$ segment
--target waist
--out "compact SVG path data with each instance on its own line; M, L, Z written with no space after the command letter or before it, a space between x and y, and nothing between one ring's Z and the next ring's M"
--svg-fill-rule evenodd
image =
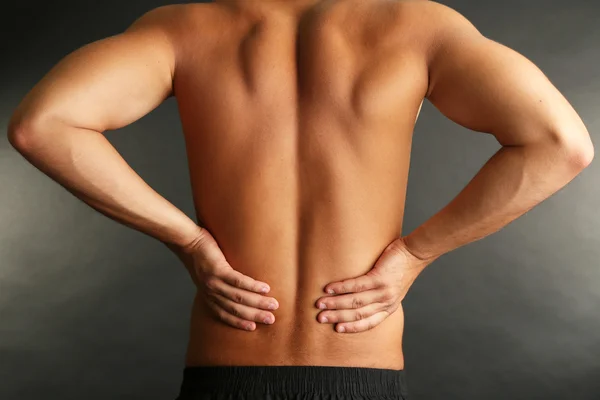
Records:
M215 398L238 398L242 396L249 399L262 399L277 396L276 398L349 398L408 398L408 392L405 371L384 369L344 367L309 366L212 366L207 367L185 367L179 399L189 399L200 398L208 394Z
M335 331L335 324L322 324L317 319L318 309L312 306L313 300L296 299L294 304L280 301L280 308L274 312L277 321L271 325L257 323L255 331L246 331L232 327L220 321L202 301L200 296L196 296L191 314L189 343L186 358L186 366L338 366L391 369L400 370L404 368L402 341L404 325L404 317L402 306L384 321L370 330L357 333L340 333Z

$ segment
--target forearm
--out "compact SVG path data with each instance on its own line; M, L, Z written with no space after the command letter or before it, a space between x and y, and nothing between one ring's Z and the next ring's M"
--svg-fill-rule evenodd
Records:
M125 161L101 132L69 126L56 122L47 122L32 127L15 129L8 134L12 145L33 165L91 207L114 220L157 239L166 244L183 246L193 241L198 234L199 228L190 218L151 188Z
M449 204L404 238L405 243L413 254L429 263L446 253L469 243L483 238L499 230L550 196L573 179L585 167L587 162L581 154L557 145L549 144L524 146L504 147L494 154L470 182Z

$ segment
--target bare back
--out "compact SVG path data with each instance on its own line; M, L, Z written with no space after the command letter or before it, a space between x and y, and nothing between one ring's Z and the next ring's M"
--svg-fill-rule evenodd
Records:
M271 295L280 303L273 326L258 324L254 332L246 332L221 323L195 298L186 365L340 365L404 369L402 342L404 316L401 308L376 328L359 334L339 334L328 324L319 324L314 303L327 283L364 274L369 271L385 247L401 234L413 128L428 87L427 68L422 49L422 37L409 2L349 0L316 2L298 11L239 9L225 3L186 5L186 17L178 29L178 55L173 85L185 137L196 211L200 223L214 236L232 267L271 286Z

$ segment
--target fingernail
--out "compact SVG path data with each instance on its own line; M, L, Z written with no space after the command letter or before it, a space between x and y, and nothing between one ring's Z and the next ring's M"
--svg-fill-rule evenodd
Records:
M338 332L342 333L345 332L345 328L342 326L341 325L338 329Z
M327 323L328 321L327 317L323 317L321 320L322 323Z
M270 305L269 303L268 309L273 310L275 310L277 306L275 303L271 303Z
M251 331L253 330L253 326L251 325L247 325L246 328L246 330Z
M336 292L332 289L328 289L327 292L329 294L333 294Z
M269 290L269 288L265 286L264 286L259 290L263 293L267 293Z
M267 317L264 319L264 323L269 324L273 323L273 319L271 317Z
M321 309L325 309L328 307L323 303L319 303L318 308Z

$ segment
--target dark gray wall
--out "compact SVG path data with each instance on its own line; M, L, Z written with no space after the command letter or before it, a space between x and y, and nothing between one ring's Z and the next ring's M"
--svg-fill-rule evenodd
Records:
M162 399L175 398L179 388L187 338L189 309L194 287L174 256L161 244L100 215L27 163L0 135L0 399ZM409 389L414 399L600 399L600 213L598 205L598 164L597 160L564 189L495 235L447 254L428 268L416 281L403 304L406 312L405 351ZM549 1L484 1L448 0L442 2L462 12L486 35L524 54L543 70L580 113L598 147L600 92L600 3L591 0ZM88 42L120 32L144 12L169 1L126 1L45 2L40 5L13 5L1 12L5 34L1 37L0 131L5 132L9 117L21 98L60 58ZM445 119L430 103L425 104L416 128L407 201L405 235L451 200L495 151L498 145L490 136L471 132ZM172 98L143 119L107 136L130 164L152 187L192 217L193 209L184 145L175 102Z

